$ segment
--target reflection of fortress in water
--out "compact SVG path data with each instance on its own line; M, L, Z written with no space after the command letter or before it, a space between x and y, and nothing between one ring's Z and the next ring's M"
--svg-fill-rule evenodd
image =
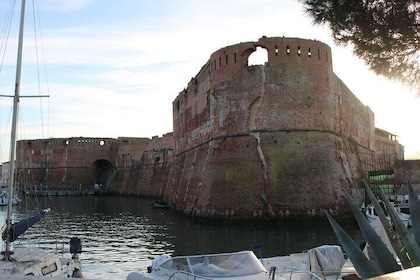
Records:
M157 196L190 216L230 219L280 219L292 216L319 216L324 211L341 215L348 214L347 203L343 195L344 188L350 188L357 197L362 178L368 178L370 173L392 172L396 181L400 178L395 168L397 162L403 160L403 148L391 133L375 128L373 112L361 103L333 72L331 49L319 41L290 38L263 38L255 42L247 42L225 47L215 52L173 102L173 132L160 137L146 138L74 138L19 141L17 160L22 186L40 183L56 186L81 185L86 188L100 183L107 189L123 194ZM268 60L264 65L248 66L248 57L259 47L267 50Z

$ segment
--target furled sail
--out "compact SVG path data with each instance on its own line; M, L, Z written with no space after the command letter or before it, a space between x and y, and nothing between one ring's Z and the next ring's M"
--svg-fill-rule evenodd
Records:
M22 234L33 225L39 221L40 221L43 216L51 210L49 209L45 209L31 217L25 220L15 223L12 224L9 231L9 234L7 234L7 229L5 229L2 235L3 241L4 239L5 241L8 236L10 242L14 241Z

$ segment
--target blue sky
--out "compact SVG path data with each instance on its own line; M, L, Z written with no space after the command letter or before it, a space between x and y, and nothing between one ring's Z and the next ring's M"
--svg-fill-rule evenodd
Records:
M202 1L182 0L154 1L132 0L37 0L35 4L41 29L37 29L35 38L32 0L27 0L24 57L21 95L48 94L49 98L21 99L21 110L19 139L34 139L56 137L153 137L172 131L172 101L207 61L213 52L225 46L247 41L256 41L264 35L268 37L280 36L316 39L328 44L332 49L334 71L361 101L373 110L377 127L397 134L406 151L406 157L420 152L420 131L412 124L420 119L420 100L413 92L398 84L377 76L367 69L363 61L352 55L351 47L338 47L334 45L327 27L313 25L311 20L303 11L303 6L296 0L214 0ZM13 94L17 39L20 4L16 3L14 15L0 78L0 94ZM1 160L7 162L10 130L11 99L0 98ZM0 1L0 19L6 18L10 0ZM36 71L36 45L39 53L40 73Z

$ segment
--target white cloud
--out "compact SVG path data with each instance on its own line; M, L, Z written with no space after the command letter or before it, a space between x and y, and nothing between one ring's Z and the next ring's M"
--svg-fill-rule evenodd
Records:
M43 0L38 4L40 9L40 10L44 10L56 12L59 11L76 11L84 8L90 4L96 1L97 0Z

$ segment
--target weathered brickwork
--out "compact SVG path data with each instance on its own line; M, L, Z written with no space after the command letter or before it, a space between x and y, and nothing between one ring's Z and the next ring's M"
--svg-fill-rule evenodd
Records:
M245 217L268 218L280 218L292 216L319 216L324 210L334 214L345 213L347 209L343 193L344 188L357 189L359 180L364 176L360 164L363 159L371 157L375 148L373 114L369 108L363 105L333 73L331 51L329 47L321 42L291 38L262 38L257 42L243 43L221 49L214 53L198 74L180 94L173 103L175 153L177 157L173 183L166 190L164 198L190 215L228 218ZM258 46L268 51L268 61L265 65L248 66L248 57Z
M122 146L119 152L117 162L118 176L116 176L116 191L122 194L138 195L154 197L161 197L164 190L170 179L169 175L173 160L173 133L168 133L160 137L153 137L152 139L144 138L141 140L142 144L141 146L138 138L134 138L126 139L127 145Z
M28 140L18 141L16 162L19 185L23 192L37 186L43 186L68 188L78 186L84 189L93 189L95 184L102 185L102 190L116 192L122 194L129 194L155 196L160 196L163 188L166 183L173 156L172 147L173 140L172 133L167 133L163 137L139 138L121 137L117 139L105 138L87 138L83 137Z
M83 186L81 187L93 186L95 180L99 181L105 178L96 178L98 167L102 162L113 162L116 156L118 150L119 144L115 139L105 138L91 138L75 137L73 138L64 138L33 140L23 140L18 142L17 149L16 164L18 171L18 177L21 187L38 185L59 186ZM101 174L106 176L108 174Z
M102 147L83 145L73 150L61 142L59 148L50 150L48 158L67 170L54 173L54 184L77 184L84 178L83 184L101 183L119 193L125 194L160 197L187 215L215 219L227 219L280 220L295 217L322 217L325 210L335 215L348 216L349 210L343 194L344 189L350 189L356 198L360 198L360 182L369 172L378 168L376 162L384 157L388 159L385 169L392 168L396 160L404 160L404 149L388 132L375 128L373 112L361 103L339 78L333 73L331 49L325 44L318 41L279 37L269 38L264 37L255 42L247 42L225 47L213 53L196 76L189 81L188 85L173 102L173 132L160 137L107 139ZM20 141L18 161L26 162L22 166L41 166L47 159L39 150L22 147L25 141ZM248 66L248 58L259 47L266 49L269 60L263 65ZM69 166L81 167L71 175L68 171ZM40 143L52 140L33 140Z

